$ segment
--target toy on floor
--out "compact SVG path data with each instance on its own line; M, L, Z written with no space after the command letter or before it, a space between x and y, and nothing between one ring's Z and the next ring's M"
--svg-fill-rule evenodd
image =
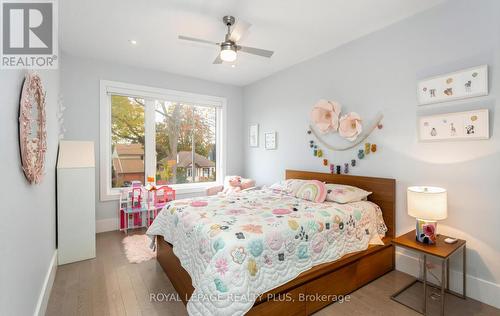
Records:
M149 227L158 214L169 201L175 200L176 196L175 190L168 186L164 185L156 188L152 192L153 196L153 200L149 201L148 210L149 210L148 215L148 225Z
M156 187L150 183L146 186L139 185L135 182L132 187L127 187L122 189L120 195L119 213L120 215L120 229L126 233L131 229L149 226L164 206L170 201L175 200L175 190L167 186Z

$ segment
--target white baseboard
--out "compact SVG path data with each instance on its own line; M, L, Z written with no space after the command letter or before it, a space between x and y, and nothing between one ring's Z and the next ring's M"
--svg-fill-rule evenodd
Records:
M497 297L500 297L500 285L495 283L478 278L470 275L466 275L466 285L467 289L466 294L469 297L500 309L500 302ZM419 278L421 268L419 265L419 258L396 250L396 269ZM450 289L451 289L462 294L462 271L450 269ZM436 269L435 273L440 278L440 269ZM436 283L436 280L429 277L427 279L431 282Z
M57 268L57 249L56 249L51 260L42 288L37 304L35 309L34 316L43 316L45 315L52 288L56 274Z
M110 218L106 219L96 220L96 233L100 233L105 232L119 230L119 223L118 218Z

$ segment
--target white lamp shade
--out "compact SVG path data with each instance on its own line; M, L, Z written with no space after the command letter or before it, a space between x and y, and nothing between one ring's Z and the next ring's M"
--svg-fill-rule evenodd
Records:
M418 219L427 220L441 220L447 218L447 192L445 189L437 187L415 186L407 188L407 209L409 215Z

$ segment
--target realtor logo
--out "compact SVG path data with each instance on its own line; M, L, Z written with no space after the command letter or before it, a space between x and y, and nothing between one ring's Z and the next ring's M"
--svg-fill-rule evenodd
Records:
M11 0L0 0L1 34L0 69L54 69L58 67L57 7L56 0L33 0L29 1Z

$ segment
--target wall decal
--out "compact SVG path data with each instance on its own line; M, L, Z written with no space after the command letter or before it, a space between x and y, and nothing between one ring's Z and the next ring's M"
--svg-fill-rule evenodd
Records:
M66 129L64 125L64 112L66 108L64 105L62 95L59 95L58 100L58 110L57 114L58 124L58 139L60 140L64 139L64 134L66 133Z
M424 79L418 83L418 92L417 90L418 100L420 105L442 102L480 96L488 95L488 66L486 65L479 66L455 72Z
M473 111L450 113L428 116L419 117L419 139L422 141L437 141L460 140L472 140L489 139L489 113L488 109L482 109Z

